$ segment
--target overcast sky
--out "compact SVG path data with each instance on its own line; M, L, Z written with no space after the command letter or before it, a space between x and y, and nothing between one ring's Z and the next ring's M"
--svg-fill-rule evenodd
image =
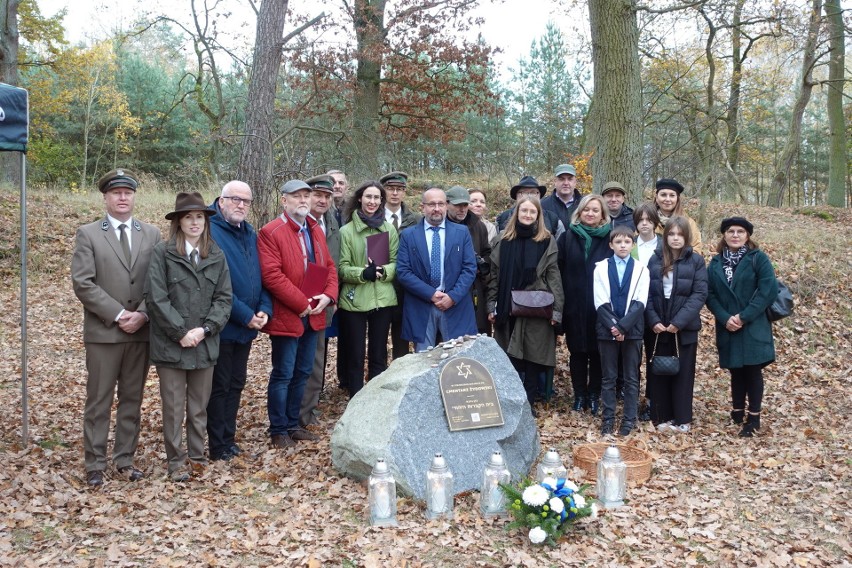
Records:
M503 48L503 53L495 56L503 78L508 78L507 68L515 67L519 58L528 54L531 43L544 28L549 18L553 19L564 33L569 44L582 43L582 38L588 35L588 27L581 14L573 17L552 0L506 0L502 3L483 3L476 13L486 19L481 32L487 43ZM162 12L179 18L189 13L187 0L146 0L142 3L131 0L37 0L43 14L47 16L52 15L64 7L68 9L65 24L67 36L73 42L88 42L110 36L116 29L126 29L137 16L141 5L152 11L159 5ZM232 0L223 0L234 8L234 13L228 21L250 20L253 26L254 18L247 4ZM298 6L295 1L291 1L291 6ZM306 6L317 5L309 1Z

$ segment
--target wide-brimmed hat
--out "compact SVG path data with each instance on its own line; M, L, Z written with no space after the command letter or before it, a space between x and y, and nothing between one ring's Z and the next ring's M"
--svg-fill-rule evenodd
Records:
M520 179L519 183L511 188L510 192L510 196L512 199L516 199L517 192L521 189L533 188L538 189L541 198L543 198L546 192L546 187L539 184L535 178L531 176L525 176Z
M603 187L601 194L602 196L611 191L617 191L621 192L625 197L627 195L626 191L622 185L618 182L614 181L608 181Z
M185 213L193 211L200 211L209 217L215 214L216 211L209 209L200 193L196 192L189 193L187 192L181 192L177 194L175 202L175 210L165 215L166 220L171 220Z
M737 226L741 227L746 230L750 237L752 235L754 229L753 224L743 217L731 217L722 220L720 228L720 232L724 234L729 227L733 226Z
M674 190L679 194L683 193L684 190L684 186L680 184L677 180L669 178L661 178L656 183L656 190L657 192L663 189L670 189Z
M322 174L310 178L305 181L310 186L313 191L321 191L329 193L333 193L334 180L330 175Z
M468 190L461 186L456 185L449 188L446 192L447 199L450 204L457 205L470 203L470 196Z
M100 178L97 183L100 192L105 193L110 190L119 187L128 188L136 192L138 185L138 178L129 170L121 168L112 170Z

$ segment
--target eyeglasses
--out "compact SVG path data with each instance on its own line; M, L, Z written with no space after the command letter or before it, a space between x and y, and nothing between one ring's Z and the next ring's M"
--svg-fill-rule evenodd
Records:
M234 196L223 196L224 199L228 199L232 201L236 206L244 205L248 207L252 205L253 199L245 199L240 197Z
M407 187L403 186L395 186L391 185L393 186L386 186L385 188L386 192L394 192L392 193L401 192L405 192Z
M438 208L445 207L447 206L447 202L443 201L441 202L428 202L422 203L423 206L431 208Z

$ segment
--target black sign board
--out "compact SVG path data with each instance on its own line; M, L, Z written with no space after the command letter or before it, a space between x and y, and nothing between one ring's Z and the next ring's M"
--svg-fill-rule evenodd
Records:
M493 377L483 365L473 359L462 357L451 359L442 370L439 381L442 397L450 431L459 431L504 425L504 421Z
M0 151L13 151L26 152L28 139L28 95L26 90L9 85L0 83Z

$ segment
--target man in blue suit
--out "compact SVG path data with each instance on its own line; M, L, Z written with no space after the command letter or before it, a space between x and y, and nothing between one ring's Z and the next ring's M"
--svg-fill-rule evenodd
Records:
M397 259L397 278L405 293L402 338L414 342L417 352L435 345L437 332L446 340L477 332L474 308L470 292L476 277L477 268L472 240L466 227L446 222L447 196L441 188L430 188L421 197L422 222L401 233Z

